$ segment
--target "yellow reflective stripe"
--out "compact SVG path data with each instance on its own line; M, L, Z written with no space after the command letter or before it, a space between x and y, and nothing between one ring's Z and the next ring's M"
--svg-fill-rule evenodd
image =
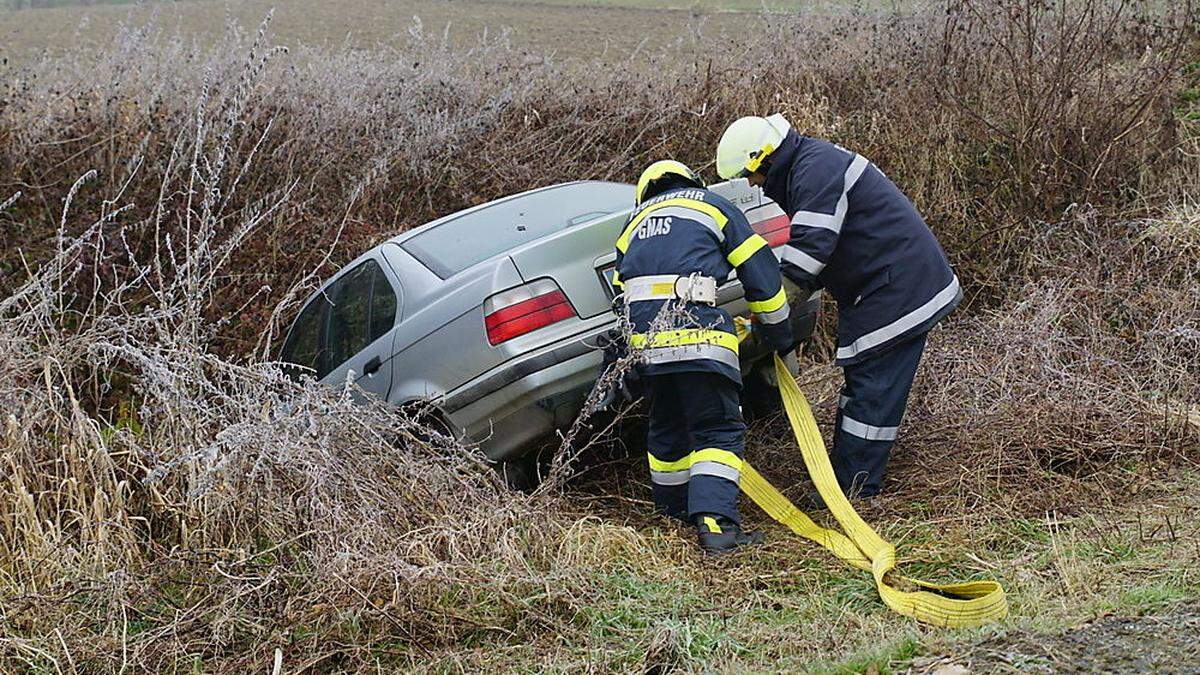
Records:
M757 234L753 234L726 256L728 261L733 267L738 267L750 259L751 256L759 250L768 246L767 241Z
M761 301L750 301L747 303L750 311L756 314L760 314L777 311L787 303L786 291L782 287L778 293L769 299Z
M692 209L706 214L713 218L719 228L723 229L728 221L727 217L716 207L700 200L678 197L659 202L646 207L636 215L618 238L616 244L616 248L623 253L628 249L630 236L636 227L647 217L656 210L672 206Z
M704 461L714 462L725 465L740 471L743 463L741 458L731 452L716 448L706 448L693 452L690 456L692 464Z
M715 533L719 534L723 532L722 529L714 518L710 516L703 516L702 520L710 533Z
M738 339L736 335L721 330L701 329L678 329L680 330L661 331L654 333L652 337L642 333L633 333L630 338L630 347L634 349L640 349L662 347L676 347L703 344L711 344L723 347L736 353L738 349Z
M740 471L743 463L742 459L732 452L716 448L706 448L691 453L683 458L672 461L667 461L659 459L652 454L647 454L649 466L652 471L665 472L681 471L690 469L694 464L705 461L718 463L736 469Z
M651 471L666 472L682 471L690 469L692 462L690 455L678 460L672 461L666 461L658 459L652 454L648 454L648 460Z
M619 287L624 287L624 282L620 279L618 271L614 269L612 279L612 284Z

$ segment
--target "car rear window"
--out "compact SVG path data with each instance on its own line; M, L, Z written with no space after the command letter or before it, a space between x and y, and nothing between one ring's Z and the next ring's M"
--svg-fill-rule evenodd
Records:
M588 182L554 187L486 206L476 211L456 217L402 242L401 246L443 279L507 250L582 223L633 207L633 186L618 183Z

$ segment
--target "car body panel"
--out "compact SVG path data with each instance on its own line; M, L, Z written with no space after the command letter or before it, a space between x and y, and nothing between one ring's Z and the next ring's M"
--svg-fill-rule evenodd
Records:
M364 392L386 400L390 393L396 351L394 341L397 332L403 305L403 293L393 273L378 250L374 250L345 268L349 271L356 269L359 264L371 259L379 265L397 297L397 320L388 331L368 344L365 348L351 356L348 360L333 368L326 378L331 382L342 382L349 378ZM366 373L366 364L373 359L379 359L379 367L371 373ZM352 395L357 396L362 395L355 390Z
M594 348L595 340L609 329L607 325L600 329L540 350L505 366L504 370L482 376L448 398L447 405L464 405L447 413L447 417L470 438L478 442L492 459L510 459L521 454L534 441L547 435L547 431L568 426L578 412L599 371L603 353ZM475 392L488 392L474 399Z
M510 259L503 257L474 267L454 277L455 283L444 285L440 292L434 291L424 298L414 299L411 304L420 307L407 314L398 328L394 347L396 356L392 365L393 388L387 400L398 403L441 396L466 382L480 373L503 363L507 358L503 351L488 347L482 316L482 302L498 288L509 288L523 283Z
M520 456L547 435L570 424L595 380L601 362L600 337L616 324L610 309L611 291L604 273L615 261L614 243L632 211L632 185L579 181L522 193L450 215L391 238L347 265L310 297L309 303L366 260L378 262L397 296L396 320L391 329L319 379L323 384L337 385L351 379L367 393L401 406L422 400L432 402L452 429L478 444L491 459L506 460ZM483 307L490 296L542 279L552 279L565 294L576 315L495 345L489 344ZM743 180L711 187L743 209L779 217L783 212ZM718 304L735 316L748 311L735 273L719 287ZM809 337L820 301L817 295L792 305L805 316L796 329ZM743 349L743 370L771 354L750 342ZM474 242L491 250L502 244L504 249L485 256L458 249ZM432 243L414 239L443 226L461 229L439 231ZM436 250L446 259L422 260L414 252ZM365 365L378 357L382 367L375 374L363 375ZM629 197L614 210L613 199Z

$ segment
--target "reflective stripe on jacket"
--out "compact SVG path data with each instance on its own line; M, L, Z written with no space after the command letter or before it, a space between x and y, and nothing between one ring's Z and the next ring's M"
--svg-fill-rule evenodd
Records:
M962 295L959 283L939 243L907 197L880 170L863 157L822 140L802 136L793 130L774 153L763 191L792 217L791 240L781 250L780 261L783 273L801 285L826 288L839 305L837 362L843 365L861 361L911 337L926 332L957 305Z
M751 311L756 313L765 338L783 340L789 335L788 306L777 261L766 241L752 230L742 211L723 197L703 189L689 188L668 191L646 202L632 216L616 242L617 255L615 281L618 288L630 279L647 276L700 274L723 282L735 268ZM692 302L685 305L686 315L650 334L651 325L668 300L645 300L627 303L634 331L631 348L645 350L647 375L671 372L719 372L740 383L736 333L731 316L721 308Z

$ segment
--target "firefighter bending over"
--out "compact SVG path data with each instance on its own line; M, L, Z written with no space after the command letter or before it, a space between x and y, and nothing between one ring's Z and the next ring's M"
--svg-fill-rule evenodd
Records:
M724 179L746 178L782 207L791 218L790 241L781 250L782 273L808 293L822 287L838 302L837 362L843 368L845 383L839 403L831 461L843 492L852 497L869 497L879 492L929 330L953 310L963 296L959 282L937 240L912 203L890 179L864 157L823 140L801 135L780 114L769 117L743 117L728 126L717 148L717 171Z

